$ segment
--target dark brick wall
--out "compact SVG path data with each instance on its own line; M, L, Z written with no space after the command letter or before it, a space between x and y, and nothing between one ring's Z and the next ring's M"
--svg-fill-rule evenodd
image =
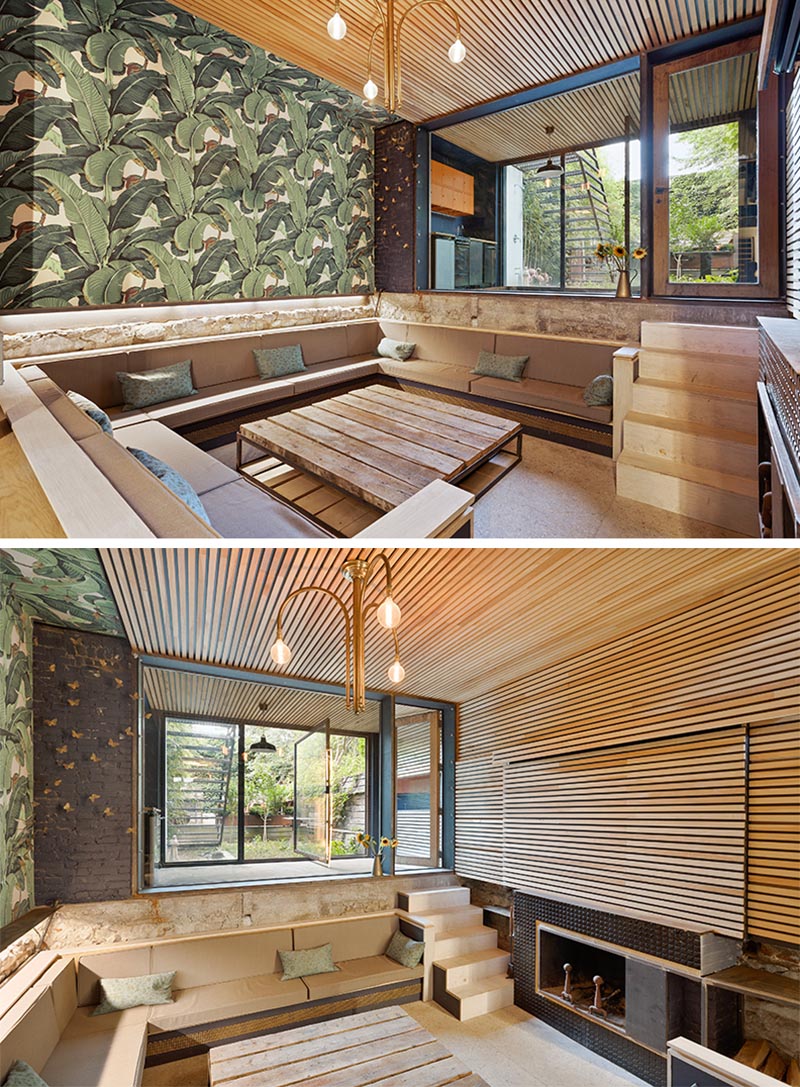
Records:
M136 670L130 648L124 639L35 624L34 633L33 670L34 734L34 870L36 903L97 901L130 897L132 876L133 788L136 712Z
M415 290L416 182L416 127L407 121L376 129L374 150L375 162L375 267L376 289L380 291L411 292Z

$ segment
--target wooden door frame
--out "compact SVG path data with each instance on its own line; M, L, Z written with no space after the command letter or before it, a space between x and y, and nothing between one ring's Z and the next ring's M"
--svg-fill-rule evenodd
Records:
M670 283L669 208L669 89L671 74L729 59L750 52L758 53L760 41L759 36L752 36L653 67L652 140L653 172L652 208L653 226L653 295L698 298L778 298L780 293L779 130L779 79L772 75L766 89L758 92L757 123L758 159L758 252L759 284Z

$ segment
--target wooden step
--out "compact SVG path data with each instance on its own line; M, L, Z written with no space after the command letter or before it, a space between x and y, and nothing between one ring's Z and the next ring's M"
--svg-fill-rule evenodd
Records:
M497 947L497 931L483 926L474 926L440 933L436 932L434 947L434 959L437 961L466 954L475 951Z
M437 931L451 931L459 929L476 927L482 925L483 919L483 909L476 906L459 904L445 908L438 908L434 910L414 911L414 916L428 924L434 925Z
M619 496L654 506L752 537L758 536L756 480L744 477L632 451L625 447L616 464L616 489Z
M639 414L710 424L733 430L754 434L757 428L757 412L755 391L729 390L723 394L719 389L698 385L687 388L672 382L655 379L640 378L632 386L632 411Z
M623 432L623 449L630 452L718 471L726 474L756 479L757 468L756 433L721 428L689 420L667 419L659 416L630 412L625 418Z
M475 981L448 989L459 1005L459 1021L465 1021L514 1004L514 980L508 977L498 976Z
M450 958L435 961L435 965L444 972L448 988L490 977L506 977L511 954L499 948L490 948Z
M715 389L723 393L727 390L749 393L754 392L758 378L758 356L715 356L696 353L685 353L641 348L639 355L639 378L666 381L688 387L696 386Z
M447 887L401 893L397 896L398 907L410 913L416 913L470 904L470 888L461 886Z

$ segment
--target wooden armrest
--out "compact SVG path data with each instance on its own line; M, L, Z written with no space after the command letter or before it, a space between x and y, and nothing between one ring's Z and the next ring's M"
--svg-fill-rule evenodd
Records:
M473 494L440 480L434 480L410 498L357 534L356 538L389 539L415 539L447 537L472 520Z
M638 375L640 349L638 345L626 345L613 353L613 376L614 380L613 395L613 459L617 460L622 450L624 420L632 406L632 393L633 385Z

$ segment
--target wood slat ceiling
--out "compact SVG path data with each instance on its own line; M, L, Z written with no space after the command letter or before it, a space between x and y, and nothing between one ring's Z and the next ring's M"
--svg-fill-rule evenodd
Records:
M446 52L453 39L452 22L444 10L429 6L408 19L403 33L404 101L400 114L416 123L509 94L763 12L763 0L648 0L600 0L590 7L567 0L456 0L468 57L460 66L451 65ZM235 6L223 0L183 0L180 7L358 94L366 78L366 52L376 16L373 0L344 0L341 11L348 24L347 38L336 44L327 36L326 23L333 11L333 0L308 0L296 6L280 0L240 0ZM382 73L372 73L382 91Z
M379 711L377 702L369 702L365 712L357 717L347 710L343 696L275 686L240 679L197 674L179 670L145 667L143 671L143 687L149 708L178 715L226 718L250 723L311 730L328 718L332 730L362 733L379 731ZM265 699L268 704L266 711L258 707Z
M714 599L742 585L754 584L777 571L798 568L800 557L790 551L758 549L568 548L408 548L384 549L394 568L395 596L403 614L399 637L406 676L401 694L458 701L474 698L507 682ZM334 603L315 593L298 598L287 613L284 634L294 653L289 667L274 668L269 655L278 605L290 590L313 582L337 591L349 591L338 569L346 557L372 557L376 549L314 548L275 549L225 548L108 549L100 552L129 639L136 650L152 654L340 683L345 673L341 617ZM390 639L373 619L367 636L367 684L374 690L387 689L386 670L392 659Z
M758 58L757 51L736 56L713 64L673 73L670 80L670 123L673 128L685 127L697 123L720 123L742 112L755 109L757 105L757 80Z
M452 143L490 161L506 161L525 157L540 158L568 149L600 144L623 138L625 131L625 117L629 117L631 135L638 136L640 106L639 73L629 75L502 112L489 115L442 129L437 134ZM556 129L551 137L544 130L548 124Z

